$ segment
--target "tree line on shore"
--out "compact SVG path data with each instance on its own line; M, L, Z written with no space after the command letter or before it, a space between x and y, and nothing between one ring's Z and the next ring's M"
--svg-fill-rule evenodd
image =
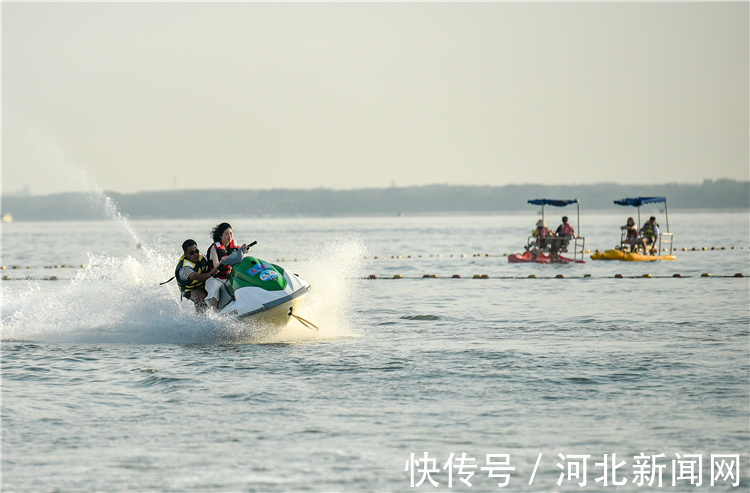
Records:
M750 181L723 180L706 180L699 184L655 184L629 185L609 183L586 185L539 185L473 186L443 185L343 190L320 189L301 190L287 189L247 190L233 189L153 191L128 194L114 193L65 193L37 196L2 196L2 213L11 213L16 220L79 220L104 219L110 216L113 204L119 213L133 219L163 218L168 219L249 216L262 217L287 216L386 215L440 213L484 213L530 211L527 200L538 198L563 199L579 199L582 208L590 211L614 209L613 201L620 198L642 196L666 196L669 209L750 209Z

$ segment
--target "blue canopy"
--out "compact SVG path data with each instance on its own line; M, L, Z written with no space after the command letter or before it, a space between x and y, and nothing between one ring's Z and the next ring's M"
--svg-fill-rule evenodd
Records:
M528 203L535 205L551 205L561 207L579 202L578 199L567 200L545 199L535 199L531 200L528 200Z
M632 206L639 207L644 204L659 203L663 202L666 203L666 197L637 197L633 198L626 198L619 200L615 200L614 203L618 205L627 206Z

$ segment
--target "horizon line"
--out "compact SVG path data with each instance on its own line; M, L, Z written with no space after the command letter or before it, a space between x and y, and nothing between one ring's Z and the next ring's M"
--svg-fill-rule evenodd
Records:
M525 187L533 186L538 187L583 187L606 186L678 186L701 185L714 182L723 182L750 183L750 179L720 178L705 178L700 182L678 182L674 181L658 183L628 183L606 182L572 184L568 183L556 184L530 183L514 183L502 185L476 185L441 183L436 183L417 185L341 188L320 187L300 188L234 188L222 187L200 188L180 188L144 190L125 192L104 189L97 190L106 194L133 195L151 193L225 191L311 191L347 192L370 190L391 190L438 187L473 188L492 188ZM94 190L83 190L65 191L37 194L30 191L27 186L20 190L12 192L1 192L0 197L39 197L55 195L87 193L97 192Z

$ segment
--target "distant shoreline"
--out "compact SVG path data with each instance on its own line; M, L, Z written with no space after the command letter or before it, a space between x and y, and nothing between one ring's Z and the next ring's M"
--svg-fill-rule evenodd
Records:
M535 215L540 207L528 204L528 200L541 198L579 199L582 213L622 213L626 209L613 205L614 200L627 197L666 197L669 212L738 212L750 210L750 181L720 180L706 180L702 184L622 185L510 185L501 187L436 185L416 187L346 190L342 191L325 189L301 190L282 189L268 190L184 190L127 194L111 193L65 193L40 196L2 196L2 213L10 213L17 221L42 221L107 219L115 206L118 213L131 219L189 219L227 217L368 217L463 215ZM571 205L563 208L548 206L544 211L574 211L576 207ZM661 205L642 206L641 211L660 210Z
M465 212L428 212L404 214L399 217L405 218L458 217L485 217L522 216L535 217L539 216L539 211L509 211L481 212L467 211ZM290 219L309 218L322 219L377 218L394 218L399 216L393 214L379 213L340 213L342 214L321 216L301 215L254 216L259 219ZM686 214L695 215L747 213L750 219L750 208L743 209L682 209L670 210L670 214L682 215ZM112 218L97 217L95 218L56 219L22 219L2 224L6 228L15 223L29 223L60 222L64 221L73 222L86 222L109 221ZM124 215L125 219L136 222L183 220L188 221L207 219L207 217L148 217L144 216L132 217ZM608 215L615 216L630 215L627 211L609 210L587 210L581 212L581 216L592 215ZM237 215L220 215L224 219L230 221L247 218L249 216ZM556 217L560 215L570 215L570 211L566 214L564 209L546 212L544 216L550 216L553 211ZM642 215L647 212L642 211Z

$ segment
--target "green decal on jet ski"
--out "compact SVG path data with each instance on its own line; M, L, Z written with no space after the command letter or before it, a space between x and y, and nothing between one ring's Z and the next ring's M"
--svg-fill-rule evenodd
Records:
M234 290L244 287L252 286L261 288L268 291L282 290L286 288L287 282L284 276L284 269L251 256L246 256L240 264L234 265L231 277L231 284Z

